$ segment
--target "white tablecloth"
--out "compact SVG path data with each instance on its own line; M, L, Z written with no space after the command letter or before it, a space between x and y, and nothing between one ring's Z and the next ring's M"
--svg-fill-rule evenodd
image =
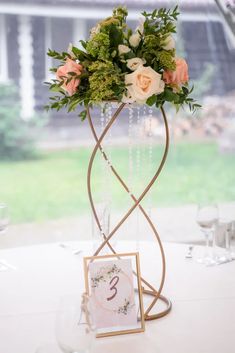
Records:
M167 276L163 293L172 299L173 308L170 314L159 320L146 323L146 333L99 339L95 342L94 353L129 353L130 349L134 353L144 352L149 353L235 353L235 262L229 263L214 267L205 267L192 260L186 260L187 245L175 244L164 244L167 261ZM54 328L56 311L60 297L67 294L80 293L83 289L83 279L82 256L91 255L91 244L84 242L74 244L83 249L83 254L77 256L55 244L50 244L17 248L0 251L0 257L16 266L17 270L0 272L0 353L35 353L37 347L45 342L55 340ZM151 242L142 242L138 244L141 255L141 274L154 285L157 285L160 271L159 253L155 244ZM118 244L119 251L135 251L135 243L127 243ZM201 251L199 247L194 250L194 254Z

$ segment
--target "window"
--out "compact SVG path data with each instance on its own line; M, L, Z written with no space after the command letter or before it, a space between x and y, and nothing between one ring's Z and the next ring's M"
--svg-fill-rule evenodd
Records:
M5 17L4 15L0 15L0 82L6 82L8 79L8 72L7 53L7 47L6 34Z

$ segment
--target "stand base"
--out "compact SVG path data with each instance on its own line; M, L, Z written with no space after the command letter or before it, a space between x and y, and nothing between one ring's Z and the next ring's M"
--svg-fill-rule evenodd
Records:
M171 300L166 297L162 295L160 295L158 299L165 303L167 307L166 308L165 310L160 312L156 314L145 314L144 317L145 321L155 320L161 318L165 316L171 311L172 305ZM143 295L146 295L156 297L158 296L158 293L155 292L150 290L147 290L143 288L142 291Z

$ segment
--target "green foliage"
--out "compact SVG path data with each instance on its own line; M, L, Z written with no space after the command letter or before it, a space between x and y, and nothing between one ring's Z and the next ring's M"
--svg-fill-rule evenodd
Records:
M194 112L200 108L201 108L201 105L196 102L190 95L193 91L194 87L193 86L190 90L187 86L182 86L180 91L176 92L170 87L165 88L164 92L159 95L154 95L149 98L146 103L150 106L156 105L156 107L162 107L165 102L169 102L173 104L175 107L177 112L179 110L180 106L184 105L188 106L189 110L194 113Z
M58 60L65 61L68 56L69 58L69 54L65 52L61 53L61 54L57 52L54 50L48 49L47 55L53 58Z
M118 19L121 25L125 23L126 22L126 18L128 14L127 8L122 6L120 6L118 7L113 10L113 17Z
M163 35L168 35L171 33L175 33L176 31L175 21L176 21L179 14L178 10L178 6L176 6L173 10L162 8L158 10L156 8L153 12L149 13L145 11L141 14L145 17L144 28L146 34L151 34L165 36Z
M110 46L110 42L108 34L102 33L97 33L88 41L86 47L87 53L94 57L94 58L106 61L110 59L110 54L109 50Z
M35 155L35 150L32 136L31 135L30 124L24 121L20 118L20 114L19 101L16 88L11 85L0 85L0 159L5 160L9 159L16 160L31 158Z
M167 47L167 43L170 39L172 43L171 35L176 32L176 21L179 14L177 6L173 10L162 8L149 13L145 12L142 13L145 19L143 26L139 26L135 33L127 26L126 20L128 13L126 7L117 7L111 16L97 23L95 27L91 29L90 36L87 41L81 41L84 50L74 47L72 47L69 53L59 53L49 49L48 55L60 61L64 66L68 58L80 63L83 69L80 76L73 72L67 72L65 77L60 78L60 81L55 79L48 83L50 90L56 94L50 98L50 102L45 108L59 110L62 108L66 108L68 112L76 110L78 105L83 105L85 109L79 115L83 121L86 117L86 107L90 104L98 104L104 101L114 100L120 102L122 101L123 95L128 90L128 86L125 86L125 76L131 73L127 60L133 58L140 58L144 66L151 68L161 75L161 80L163 80L163 74L165 70L176 71L176 53L173 45ZM187 87L180 84L175 85L176 84L165 84L165 88L163 93L149 97L146 103L158 107L163 106L165 102L169 102L178 108L186 104L193 111L201 107L190 96L191 91ZM75 79L79 82L76 92L70 96L66 91L66 85ZM52 68L52 72L56 72L57 68Z
M174 58L174 50L170 51L162 50L157 53L156 57L159 63L159 68L173 71L176 69L176 66Z
M154 67L155 71L160 71L164 69L175 70L175 54L174 50L168 51L163 49L162 46L163 40L157 36L156 36L152 34L148 34L150 35L146 35L144 40L142 50L141 48L140 55L144 58L145 58L148 65Z
M90 91L90 98L92 103L98 103L101 101L117 100L120 101L122 97L125 87L123 76L120 69L116 68L112 62L105 63L98 61L93 63L90 67L91 76L89 77Z

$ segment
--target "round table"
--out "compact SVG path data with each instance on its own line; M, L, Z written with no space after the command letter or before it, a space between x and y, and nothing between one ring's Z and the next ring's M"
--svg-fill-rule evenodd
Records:
M173 304L172 312L164 318L146 323L146 329L144 333L96 339L93 353L129 353L130 349L134 353L172 353L234 353L235 349L234 331L235 327L235 261L214 267L205 267L194 260L185 258L189 246L182 244L164 243L167 262L167 275L163 293L171 299ZM0 353L35 353L37 348L45 342L55 340L54 328L55 324L55 317L60 297L67 294L79 294L84 290L83 269L83 256L90 256L92 252L92 244L88 242L67 242L67 247L62 247L57 243L14 248L0 251L0 257L15 266L16 270L0 272ZM161 267L160 258L157 247L151 242L139 242L137 246L134 242L121 242L116 244L118 252L136 251L136 246L140 253L142 275L153 284L157 285ZM72 248L79 248L83 252L78 255L73 255ZM195 247L192 254L196 256L201 251L201 247Z

